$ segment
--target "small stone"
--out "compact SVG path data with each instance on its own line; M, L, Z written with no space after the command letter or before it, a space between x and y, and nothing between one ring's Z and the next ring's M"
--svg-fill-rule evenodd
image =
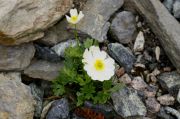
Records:
M35 57L38 59L40 59L52 62L57 62L61 61L61 60L60 56L57 55L54 50L50 49L47 47L42 47L36 44L35 45L36 50Z
M175 101L175 98L172 96L168 94L164 95L163 95L157 98L157 100L161 103L159 104L166 105L173 105Z
M34 116L38 118L42 115L41 114L43 103L43 98L44 92L43 88L34 83L32 83L29 85L31 89L31 92L36 102L36 104Z
M51 106L51 107L46 117L46 119L68 119L69 117L69 110L70 112L69 108L69 104L67 99L63 98L59 100L57 100L54 102L53 103Z
M49 102L45 107L44 105L44 107L41 114L41 118L39 119L45 119L46 116L48 112L51 107L52 103L54 103L54 101Z
M143 51L145 42L144 36L142 31L140 31L137 36L134 44L134 49L133 47L134 52L139 52Z
M174 4L173 5L173 9L174 17L176 18L180 18L180 0L175 0Z
M168 113L169 113L174 116L177 118L175 119L180 119L180 112L170 107L165 107L165 111Z
M59 63L53 63L41 60L35 60L28 66L30 67L28 67L24 70L24 74L30 77L35 78L46 80L51 81L57 77L61 68L62 68L63 64L61 62Z
M151 113L155 113L159 112L160 108L160 105L155 98L148 98L147 100L146 98L146 102L145 100L146 104L147 110L151 112Z
M171 72L167 72L163 73L158 76L157 75L158 80L160 83L162 88L163 88L169 91L169 92L174 94L175 93L179 91L180 85L180 80L179 80L180 78L180 74L175 71Z
M134 89L139 90L143 90L141 91L146 90L144 89L148 87L146 86L148 86L140 76L136 77L134 77L134 80L133 78L131 85Z
M117 77L121 77L125 72L125 70L122 66L120 69L116 70L115 75L116 73Z
M174 0L164 0L163 3L165 6L169 11L170 12L172 12Z
M127 74L125 74L118 79L118 80L123 83L126 84L130 84L131 83L131 79L129 75Z
M52 47L51 49L56 52L59 56L64 57L64 53L66 48L72 46L72 47L76 45L78 43L74 40L67 40L69 41L62 42Z
M171 70L171 67L164 67L163 70L165 72L171 72L172 68Z
M133 65L135 62L135 57L130 50L126 48L122 45L118 43L112 43L108 45L108 51L110 55L111 56L121 65L125 68L125 71L130 72L132 70L133 66Z
M180 104L180 88L177 96L177 100Z
M35 51L35 49L32 43L28 44L24 44L17 46L4 46L0 45L0 69L1 71L18 70L22 70L27 67L30 63L34 55Z
M159 112L157 116L160 118L165 119L175 119L174 116L170 115L172 114L167 113L167 112L164 107L161 107Z
M160 60L160 55L161 51L160 53L160 47L158 46L156 46L155 51L156 60L159 61L160 61L159 58Z
M121 11L123 12L119 12L112 21L112 23L110 27L110 32L112 36L113 37L115 37L113 38L121 43L126 44L127 44L131 42L132 42L136 32L135 20L135 16L133 15L134 14L128 11Z
M35 102L31 93L31 91L29 87L21 82L21 75L18 74L20 73L0 73L0 111L0 119L33 119L35 107Z
M116 92L112 93L111 97L113 101L114 107L116 112L124 118L131 117L141 116L145 116L147 111L146 108L141 100L137 94L138 93L134 90L129 88L127 88L126 87Z

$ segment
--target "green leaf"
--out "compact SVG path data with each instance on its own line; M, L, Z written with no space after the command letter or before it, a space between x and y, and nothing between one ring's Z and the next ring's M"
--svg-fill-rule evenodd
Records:
M53 87L53 91L56 96L63 95L65 92L65 87L62 85L56 85Z
M115 85L115 86L110 89L110 92L115 92L125 87L125 85L123 83L119 83Z
M105 80L107 81L103 81L103 90L109 90L112 86L112 80Z
M84 43L84 47L87 48L91 47L93 44L93 39L88 39L90 38L86 39Z

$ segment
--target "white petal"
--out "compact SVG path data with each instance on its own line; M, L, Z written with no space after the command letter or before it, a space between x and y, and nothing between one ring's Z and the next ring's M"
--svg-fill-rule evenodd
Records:
M68 22L71 23L71 18L69 16L65 15Z
M81 12L83 11L80 11L78 17L78 21L77 19L78 23L84 16L85 15Z
M78 13L76 7L75 9L71 9L70 11L70 15L71 17L74 16L78 16Z

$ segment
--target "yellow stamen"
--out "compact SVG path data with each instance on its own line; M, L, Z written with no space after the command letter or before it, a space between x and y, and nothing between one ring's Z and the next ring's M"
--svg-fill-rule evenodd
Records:
M105 65L103 61L104 60L101 60L97 59L94 64L94 66L97 71L101 71L104 70L105 66Z
M71 20L72 22L76 22L78 18L78 16L71 16Z

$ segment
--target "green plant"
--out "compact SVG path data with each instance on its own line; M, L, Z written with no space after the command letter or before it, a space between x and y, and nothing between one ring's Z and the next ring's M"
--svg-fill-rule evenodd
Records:
M98 47L98 42L94 40L90 39L87 39L83 44L74 46L75 47L70 47L65 50L65 56L64 65L63 69L60 70L59 75L53 82L53 91L55 95L60 96L58 95L68 94L70 93L76 95L77 99L77 106L78 106L82 105L85 100L90 100L94 102L95 103L106 103L110 98L110 94L115 91L119 89L124 85L120 84L113 85L111 80L107 80L102 82L93 80L91 78L84 69L84 65L82 61L83 57L83 52L84 54L85 49L90 47L93 45L97 45Z

